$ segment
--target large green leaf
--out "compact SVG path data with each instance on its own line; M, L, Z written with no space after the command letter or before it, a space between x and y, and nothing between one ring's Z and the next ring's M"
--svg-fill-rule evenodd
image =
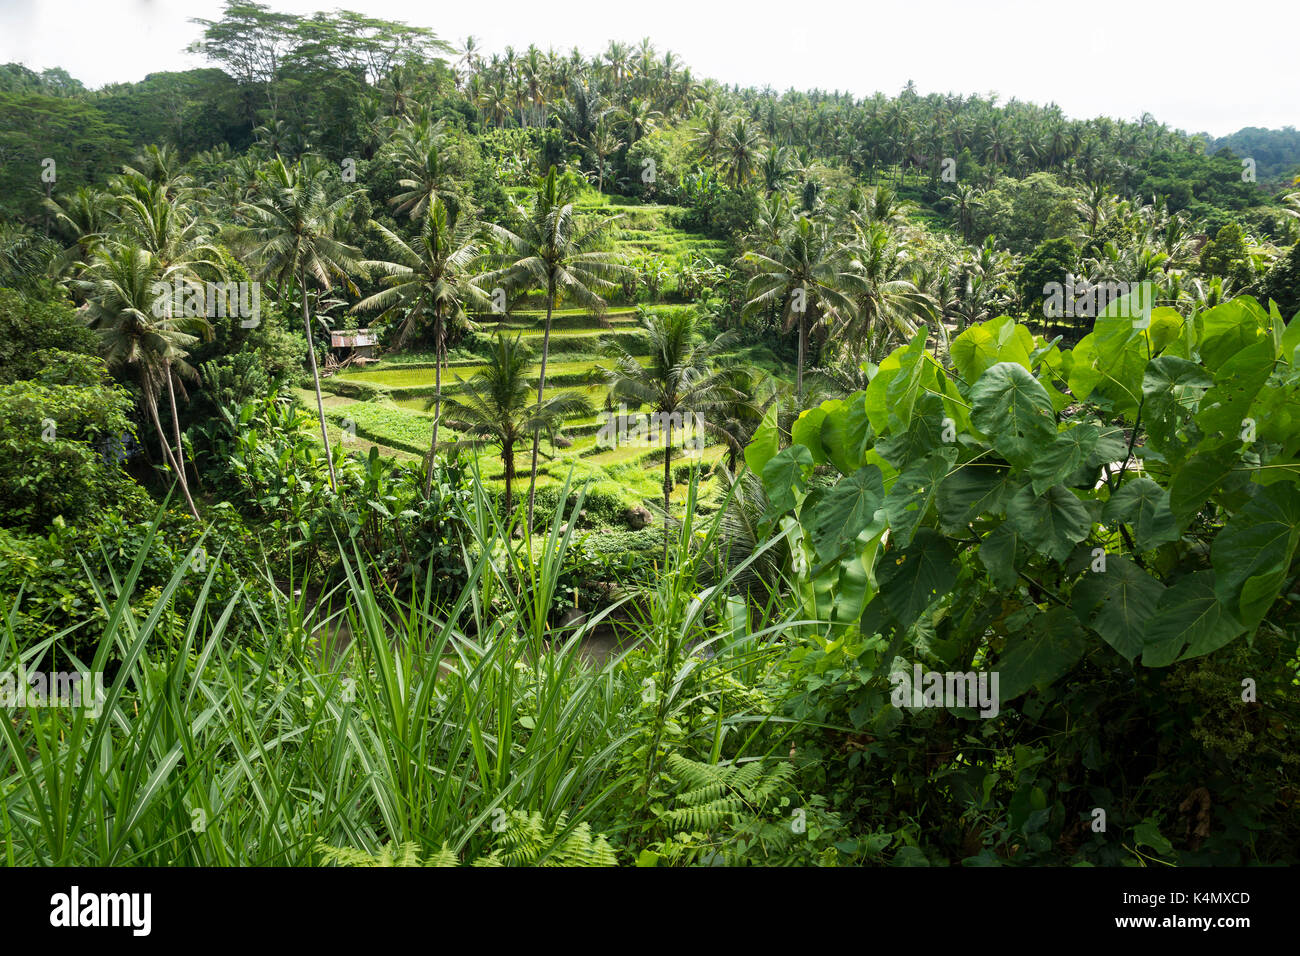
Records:
M831 402L826 402L817 407L803 410L791 427L791 444L799 444L808 448L816 464L824 463L827 457L821 438L821 430ZM835 403L843 406L843 401Z
M956 553L946 538L929 528L920 528L911 545L901 551L891 551L882 558L878 576L882 597L888 610L903 630L908 629L928 606L950 590L956 581Z
M925 330L920 330L906 348L895 350L881 362L866 391L865 406L873 429L878 433L884 433L895 419L904 428L911 419L912 409L919 392L925 358Z
M1082 656L1088 645L1086 632L1070 609L1058 606L1035 616L1018 635L1010 639L997 660L1000 700L1007 701L1016 698L1035 686L1043 687L1067 673Z
M1144 339L1139 335L1112 359L1098 352L1098 342L1091 336L1086 337L1073 350L1068 382L1072 393L1079 400L1105 398L1116 412L1131 417L1135 416L1141 397L1143 380L1148 361Z
M1053 441L1041 450L1030 464L1029 469L1034 493L1038 494L1055 484L1066 482L1068 478L1089 462L1101 434L1101 429L1093 423L1083 423L1064 429L1057 433Z
M872 465L867 465L839 481L831 488L819 493L807 503L802 516L806 527L810 529L816 551L823 561L830 560L872 523L876 512L881 507L885 494L880 470Z
M1077 543L1085 538L1091 529L1091 518L1087 509L1073 493L1063 486L1055 485L1041 495L1035 495L1031 485L1026 484L1010 500L1007 507L1007 517L1013 526L1034 549L1060 562L1065 561Z
M1195 320L1200 330L1199 353L1206 367L1216 371L1237 353L1264 338L1272 339L1271 322L1268 315L1256 301L1248 297L1237 297L1198 314Z
M1206 434L1217 433L1239 439L1245 419L1252 402L1271 374L1274 360L1274 347L1271 338L1262 338L1229 358L1215 374L1215 385L1205 393L1200 402L1195 421Z
M896 467L901 469L940 448L955 449L955 445L945 445L943 438L944 408L940 398L926 393L915 404L914 410L906 427L894 428L893 433L876 441L875 449L879 454Z
M1004 514L1008 499L1015 487L1012 470L1002 465L982 462L971 462L963 465L946 477L938 492L937 505L942 526L952 534L961 534L971 522L984 515Z
M864 393L857 393L841 403L830 403L836 406L828 410L821 426L821 443L830 461L842 475L850 475L863 464L863 455L872 433L864 402Z
M1283 460L1295 458L1300 450L1300 369L1281 365L1272 378L1258 393L1248 412L1249 417L1256 423L1259 438L1277 444L1280 448L1278 457Z
M1045 446L1052 441L1056 433L1056 421L1053 407L1047 392L1031 373L1018 364L1002 362L991 366L971 388L972 416L973 425L990 439L995 448L1009 461L1015 464L1027 463Z
M1197 363L1176 356L1164 355L1151 360L1145 371L1142 386L1144 400L1143 409L1143 420L1150 439L1157 447L1166 453L1173 448L1180 431L1185 429L1195 413L1204 392L1213 385L1213 377Z
M1226 446L1196 452L1172 476L1169 485L1171 509L1180 527L1186 527L1230 474L1239 460L1235 452Z
M1177 541L1180 536L1178 526L1170 507L1170 497L1167 491L1150 478L1142 476L1125 481L1103 506L1102 519L1105 523L1122 522L1132 526L1137 547L1142 550L1151 550L1162 544Z
M1145 629L1165 588L1131 560L1121 555L1107 556L1105 570L1087 573L1074 588L1071 605L1079 619L1090 627L1127 660L1131 661L1143 650Z
M1033 337L1026 327L1017 324L1008 316L1001 316L971 326L953 339L950 348L950 358L957 372L966 383L974 383L990 367L999 362L1014 362L1021 365L1027 370L1031 369L1030 354L1033 348Z
M1020 578L1017 572L1017 553L1020 536L1009 522L1004 522L983 538L979 551L979 557L996 587L1005 590L1014 587Z
M762 477L765 466L776 455L779 448L779 431L777 421L777 409L775 403L765 413L761 423L744 451L745 460L751 471Z
M1201 571L1182 578L1162 594L1148 626L1143 645L1142 662L1145 666L1164 667L1180 659L1194 658L1217 649L1244 632L1245 628L1218 599L1215 592L1215 576L1213 571Z
M910 544L916 530L928 511L945 476L951 467L950 455L936 453L912 464L902 471L883 502L896 544L902 548Z
M832 608L832 620L837 623L848 624L856 622L861 616L866 605L871 602L878 592L875 568L883 538L889 527L886 513L882 509L875 512L869 524L856 536L850 553L842 559L839 565L839 579Z
M1216 595L1248 627L1258 624L1291 576L1291 566L1300 536L1300 491L1290 482L1270 484L1258 492L1225 526L1216 537L1211 548L1211 561L1216 574Z
M1300 349L1300 313L1296 313L1286 326L1279 343L1279 353L1282 360L1295 366L1300 365L1300 357L1297 353L1297 349Z
M805 492L808 474L814 463L812 453L803 445L792 445L779 452L763 466L762 480L769 502L769 513L776 514L787 512L793 509L799 496Z

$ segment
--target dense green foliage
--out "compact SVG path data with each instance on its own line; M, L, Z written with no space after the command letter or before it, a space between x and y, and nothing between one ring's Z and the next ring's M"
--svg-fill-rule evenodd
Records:
M301 18L237 0L196 31L209 67L88 91L66 71L0 67L0 676L84 667L105 680L101 710L19 705L0 714L0 850L7 865L1103 865L1295 863L1300 842L1300 562L1300 213L1294 132L1247 130L1216 144L1157 123L1067 119L1058 108L989 97L745 90L696 79L674 54L613 42L602 55L449 47L431 31L342 11ZM916 669L992 694L954 697L912 685Z

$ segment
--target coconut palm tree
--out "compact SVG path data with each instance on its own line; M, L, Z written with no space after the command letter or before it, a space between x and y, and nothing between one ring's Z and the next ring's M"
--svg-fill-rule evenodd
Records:
M598 183L598 192L603 192L603 184L608 158L619 150L623 145L623 140L619 139L603 116L597 123L594 131L590 139L589 147L596 160Z
M685 439L688 415L696 428L718 436L723 434L717 413L742 397L729 383L728 371L716 368L717 357L735 342L735 332L725 332L710 342L701 342L697 317L692 310L679 310L666 315L646 314L641 323L650 344L650 361L644 366L617 338L609 337L604 347L614 360L613 367L604 371L612 401L628 401L635 407L647 406L657 418L663 438L664 458L663 499L665 519L664 534L665 562L669 545L668 517L673 484L671 474L674 426L679 426ZM703 441L703 435L696 434L696 441Z
M708 163L715 163L721 158L727 133L727 116L720 107L714 106L705 115L693 138L693 143L697 149L701 159Z
M940 201L951 206L956 213L963 240L968 242L973 222L973 211L983 205L982 191L967 183L959 183L953 193L944 196Z
M164 460L176 475L191 514L198 520L199 515L188 487L179 430L173 379L177 374L193 379L198 376L188 362L188 350L207 329L204 318L177 316L172 306L171 290L175 281L184 282L183 267L164 268L149 251L127 244L115 244L98 252L78 285L87 296L88 322L101 335L103 355L111 368L133 368L140 385L143 403L158 437ZM162 386L168 389L176 443L173 453L158 414L157 401ZM159 296L159 288L169 290Z
M875 223L860 231L855 241L843 251L850 258L843 271L842 287L853 302L853 307L838 314L830 335L852 342L855 353L866 343L868 358L879 355L890 338L896 336L906 342L921 327L932 321L941 340L946 336L946 329L938 319L933 299L918 289L909 274L911 266L891 229L881 224Z
M75 192L61 201L47 199L47 209L53 214L56 225L69 242L53 263L56 274L61 275L69 270L88 263L92 254L106 236L112 219L113 198L108 192L91 187L79 186Z
M803 377L809 332L820 322L828 318L841 319L851 314L855 303L847 293L847 280L839 238L829 226L802 215L769 254L751 251L742 258L742 263L753 271L746 293L745 314L751 314L774 303L782 304L785 330L798 327L797 394L801 401L804 393Z
M513 484L515 476L515 449L517 444L542 431L552 435L562 422L573 417L592 414L591 406L582 395L566 392L538 402L531 402L531 390L527 378L532 356L531 349L522 344L518 335L511 339L498 333L493 351L485 367L464 384L460 392L445 402L449 425L481 442L499 446L504 467L505 493L505 511L508 516L513 513Z
M384 314L405 313L394 342L399 349L427 322L435 344L435 411L425 483L426 497L430 492L437 446L442 397L441 384L446 358L449 323L465 320L465 303L486 307L488 299L471 281L472 270L483 254L479 226L462 218L457 210L449 208L440 198L434 198L422 220L419 234L410 242L378 223L371 222L384 241L393 261L367 263L374 269L385 274L384 289L358 303L352 311L382 310Z
M546 297L547 309L544 328L537 402L541 405L545 388L552 314L558 301L567 298L598 313L604 311L605 301L598 293L616 288L616 279L631 272L618 254L594 248L616 217L602 219L585 230L578 220L574 205L562 192L555 167L551 165L546 175L537 181L532 211L519 211L524 224L519 234L498 225L489 226L490 233L505 247L503 266L479 277L479 288L492 288L497 281L514 290L542 289ZM528 503L528 526L531 530L534 506L536 470L540 430L534 435Z
M301 293L301 312L332 490L338 491L327 427L314 348L308 290L312 280L325 292L330 291L336 278L351 287L350 273L365 270L359 250L342 239L360 192L349 192L332 200L325 184L332 171L307 160L288 167L278 155L261 174L263 184L262 196L256 202L241 204L240 213L251 224L239 233L236 241L247 248L253 261L260 264L258 274L277 283L285 295L295 282Z
M726 447L727 469L734 474L741 454L755 434L769 408L778 401L785 386L765 372L747 365L726 365L721 370L722 382L733 394L714 410L711 416Z
M726 179L734 187L738 188L746 183L754 174L758 168L760 151L763 145L761 134L747 118L742 116L735 116L731 120L723 139L721 154L721 160Z
M441 123L433 124L407 124L400 128L384 148L384 157L396 165L399 173L398 185L404 190L390 199L396 216L406 212L413 221L423 217L432 201L454 189L453 180L442 158L445 143Z
M45 275L48 267L56 259L59 252L57 244L19 223L0 223L0 287L14 287L26 285Z

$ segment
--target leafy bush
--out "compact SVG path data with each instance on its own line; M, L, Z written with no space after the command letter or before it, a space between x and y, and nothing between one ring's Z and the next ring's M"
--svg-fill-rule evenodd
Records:
M0 524L36 531L43 528L59 515L73 521L103 510L118 499L139 497L144 493L118 466L125 454L125 443L134 437L129 415L134 402L124 390L105 384L81 385L48 385L31 381L19 381L0 385Z
M940 366L926 350L924 333L883 361L865 390L805 411L793 425L791 446L780 450L772 416L745 453L768 495L767 527L778 527L794 549L789 571L806 618L824 622L818 639L807 629L790 676L804 687L795 715L846 729L805 737L813 774L842 774L837 805L873 822L881 793L862 776L883 761L895 785L887 831L914 844L922 832L905 821L920 813L934 851L951 860L986 863L1083 852L1085 812L1099 806L1163 856L1199 860L1205 839L1183 838L1180 849L1155 837L1170 824L1168 772L1181 767L1173 787L1208 786L1216 823L1262 828L1295 781L1293 765L1272 774L1263 763L1225 760L1231 751L1160 734L1161 752L1147 756L1137 742L1150 726L1192 728L1201 713L1246 715L1262 704L1279 722L1257 721L1253 733L1295 733L1294 662L1279 674L1256 649L1274 645L1286 661L1295 660L1300 608L1293 590L1299 529L1300 371L1294 364L1300 329L1243 297L1186 319L1168 308L1143 312L1131 296L1111 306L1073 351L1064 351L1004 317L971 327L951 343L952 369ZM939 672L992 672L1000 677L1000 717L978 721L971 709L905 709L888 689L921 663ZM1237 652L1247 638L1250 681L1220 681L1212 699L1190 696L1192 661ZM1250 859L1290 860L1296 833L1252 846ZM1232 781L1244 774L1263 783L1259 801ZM1040 727L1071 737L1039 747ZM1119 792L1118 771L1141 791ZM814 481L817 468L834 476L830 487ZM953 805L968 807L958 820L942 814ZM1105 861L1120 862L1112 840Z

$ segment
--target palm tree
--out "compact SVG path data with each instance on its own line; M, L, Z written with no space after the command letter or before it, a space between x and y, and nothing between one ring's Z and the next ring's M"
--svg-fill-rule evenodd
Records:
M725 332L711 342L701 342L695 312L682 309L665 316L650 314L643 316L642 326L650 342L650 362L644 366L616 339L611 337L605 344L606 351L615 359L614 367L605 371L611 401L628 400L635 407L648 406L657 417L663 436L664 457L663 500L665 518L664 533L665 563L669 544L668 518L673 484L671 475L674 424L679 422L685 438L686 416L690 415L696 426L714 434L722 433L714 414L741 397L730 385L726 371L714 368L717 357L735 342L735 332Z
M465 383L457 396L448 398L446 403L449 425L479 440L500 447L504 468L506 516L512 515L515 445L542 431L553 433L565 419L592 413L587 399L576 393L566 392L535 403L530 402L530 387L526 377L531 363L531 350L520 342L520 335L510 339L498 333L492 355L484 368Z
M918 289L909 276L911 267L893 232L886 226L876 223L860 231L858 238L844 250L850 259L843 272L843 288L854 303L854 308L841 311L831 335L845 338L857 346L867 343L868 358L877 355L891 336L896 335L906 342L922 326L933 320L940 340L946 335L946 328L937 319L935 306L931 297Z
M57 244L23 225L16 223L0 223L0 287L13 287L26 285L45 275L48 267L59 252Z
M457 211L435 198L428 208L417 237L410 243L379 223L372 223L385 242L393 261L367 263L371 267L386 274L385 289L356 304L352 311L383 310L385 314L401 309L406 313L395 340L395 347L400 348L425 321L430 322L435 351L435 411L425 483L425 496L430 493L438 436L442 397L441 384L446 358L449 323L465 319L465 302L485 306L488 298L471 282L471 271L484 253L477 225L463 220Z
M135 246L120 243L98 253L79 285L87 294L89 325L101 334L104 357L111 368L134 368L141 388L143 402L157 434L164 459L176 475L192 516L200 518L188 486L179 431L173 376L198 377L188 362L187 349L200 340L193 332L205 332L206 322L200 317L175 316L170 295L158 296L158 287L170 290L183 271L181 267L164 268L150 252ZM163 384L168 388L177 449L173 453L158 414L157 398Z
M252 224L240 233L239 241L250 248L253 260L261 263L259 275L277 282L283 291L296 282L302 294L301 310L331 486L338 491L322 398L311 325L308 282L313 279L326 293L332 289L332 280L338 278L350 286L349 273L365 269L358 249L340 239L359 193L350 192L331 200L325 184L330 172L322 166L303 162L288 168L278 155L262 175L264 182L263 196L256 202L243 204L239 210Z
M489 226L490 231L506 247L505 266L479 277L479 288L489 288L498 281L514 289L541 289L545 292L547 307L543 338L537 401L541 405L545 388L552 314L557 302L564 296L598 313L604 310L605 302L598 293L615 289L615 279L631 271L616 253L593 250L594 246L616 217L602 219L584 232L579 224L573 203L562 195L556 168L551 165L545 177L538 180L531 214L519 212L525 223L519 235L499 225ZM533 438L528 505L528 528L532 527L540 428Z
M849 316L853 309L853 301L846 292L847 284L838 238L826 224L802 216L769 255L751 250L741 260L754 271L746 290L747 301L744 311L749 315L772 303L784 303L784 328L798 327L797 394L801 401L804 393L803 376L809 331L825 318Z
M424 216L431 202L452 188L452 179L442 159L444 144L442 123L434 124L408 124L400 129L385 147L385 157L396 164L399 174L398 185L404 190L390 199L396 216L406 212L413 221Z
M732 119L722 142L722 162L727 180L734 187L738 188L743 185L752 177L758 166L760 150L762 146L761 135L749 120L742 116L737 116Z
M778 191L791 179L794 174L792 159L789 148L784 146L770 145L762 155L759 168L765 192L770 195Z
M784 386L765 372L747 365L726 365L721 370L723 382L733 395L712 412L718 432L726 444L727 469L735 474L739 457L760 426L767 411L781 396Z
M590 140L589 148L596 159L598 180L598 192L603 192L603 183L608 157L617 152L623 145L623 141L617 137L603 117L597 123Z
M61 203L55 200L47 200L47 209L53 214L56 223L70 241L53 263L57 274L61 274L69 269L88 262L93 252L106 236L112 212L112 197L107 192L86 186L79 186L76 191Z
M700 158L709 163L717 162L722 155L727 133L727 117L720 107L714 106L704 117L701 125L693 138L693 142L699 152Z
M953 193L944 196L940 201L952 206L956 213L963 240L968 242L973 220L973 211L983 205L982 191L966 182L957 185Z

